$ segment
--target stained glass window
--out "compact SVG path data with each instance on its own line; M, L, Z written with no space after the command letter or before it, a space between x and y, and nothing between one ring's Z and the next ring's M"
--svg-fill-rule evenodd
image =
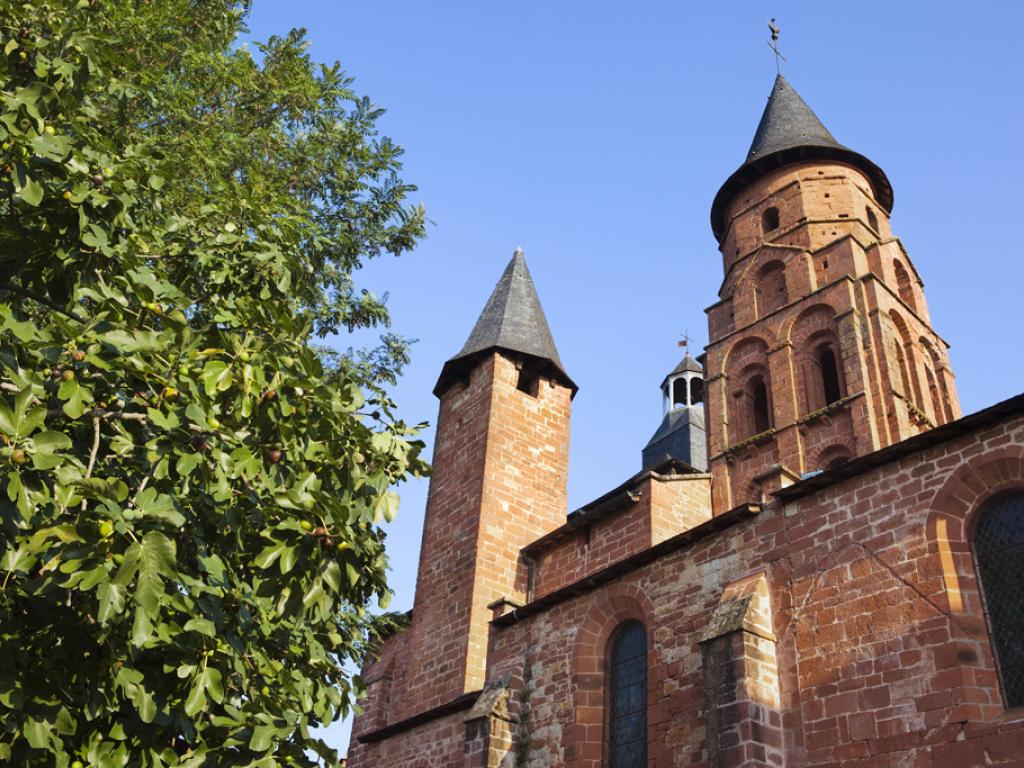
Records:
M1024 706L1024 493L1018 493L998 499L982 508L974 540L975 554L994 648L1007 706Z
M608 741L609 755L608 768L646 768L647 724L647 660L646 633L642 624L630 621L618 628L611 641L612 645L609 657L609 736Z

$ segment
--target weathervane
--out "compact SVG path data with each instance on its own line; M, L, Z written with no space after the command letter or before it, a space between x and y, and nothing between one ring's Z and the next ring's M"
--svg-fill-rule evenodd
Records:
M788 61L781 53L778 46L778 42L780 30L775 23L775 18L772 18L768 24L771 34L771 41L765 41L773 51L776 59L777 74L781 74L781 61Z
M688 331L684 330L685 331L681 334L681 340L677 342L677 346L682 347L688 348L689 342L694 340L688 336Z

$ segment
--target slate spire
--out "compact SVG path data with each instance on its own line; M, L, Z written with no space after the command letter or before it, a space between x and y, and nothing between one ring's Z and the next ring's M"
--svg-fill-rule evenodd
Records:
M446 362L433 393L439 396L454 381L465 377L480 357L493 350L499 349L521 355L540 367L541 371L565 384L575 392L577 388L564 370L521 247L516 249L460 352Z
M711 225L716 238L721 240L725 232L727 208L733 199L747 186L768 173L785 165L818 161L847 163L864 172L872 184L875 200L890 213L893 203L892 187L884 172L868 158L840 144L817 116L783 76L778 74L745 161L727 180L716 195L711 211Z
M825 126L783 76L778 74L747 156L746 162L786 149L801 146L815 146L835 148L842 148Z

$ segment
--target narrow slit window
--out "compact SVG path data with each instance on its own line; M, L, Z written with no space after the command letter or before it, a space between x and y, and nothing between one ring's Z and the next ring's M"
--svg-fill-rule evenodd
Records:
M832 348L825 346L819 353L818 359L820 370L825 404L829 405L841 399L842 395L836 358Z
M866 207L866 212L868 223L871 229L877 233L879 231L878 220L876 215L874 211L870 207Z
M767 388L762 378L756 377L752 380L750 389L753 414L753 434L759 434L770 429L771 424L769 410L769 406Z

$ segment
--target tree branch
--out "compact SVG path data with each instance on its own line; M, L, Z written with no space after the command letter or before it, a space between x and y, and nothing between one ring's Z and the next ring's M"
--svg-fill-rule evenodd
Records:
M99 450L101 433L100 428L100 416L94 416L92 420L94 432L93 442L89 460L86 471L84 475L84 479L88 479L93 471ZM86 508L87 501L83 498L80 509L84 512Z
M86 323L87 319L76 313L67 310L49 298L28 289L6 283L0 283L0 290L5 290L31 299L60 313L80 323Z

